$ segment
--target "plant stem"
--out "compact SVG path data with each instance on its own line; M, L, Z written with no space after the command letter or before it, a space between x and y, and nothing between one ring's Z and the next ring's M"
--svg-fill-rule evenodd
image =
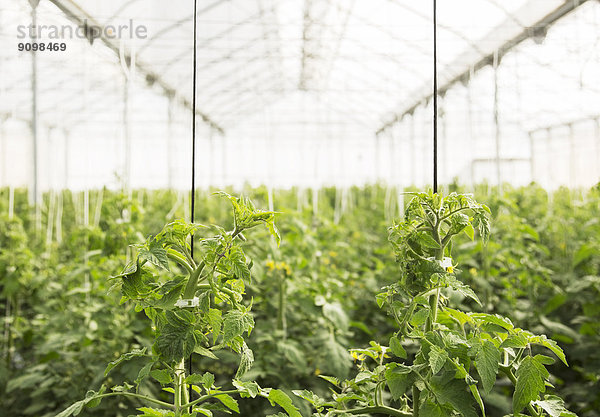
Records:
M416 386L412 386L413 402L413 410L412 417L418 417L419 415L420 392Z
M102 394L93 398L99 398L99 399L107 397L118 396L122 396L140 399L140 400L144 400L150 402L169 408L173 408L173 404L171 404L143 395L134 393L124 392L111 392L113 393Z
M329 410L329 412L335 414L339 413L352 414L368 414L372 413L385 414L390 416L399 417L411 417L410 413L403 412L386 406L376 406L372 407L368 407L346 410Z
M185 288L183 295L183 299L190 299L194 297L197 287L198 280L203 270L205 265L203 260L198 267L191 273Z
M278 308L277 329L282 330L283 334L283 338L285 341L286 337L286 296L285 292L286 288L285 277L282 272L279 281L279 303Z
M182 405L181 408L187 408L206 401L210 399L219 395L237 394L240 393L240 390L229 390L227 391L220 391L205 395L195 400Z
M195 271L193 269L183 256L172 248L167 249L167 255L169 258L185 268L189 274L191 274Z

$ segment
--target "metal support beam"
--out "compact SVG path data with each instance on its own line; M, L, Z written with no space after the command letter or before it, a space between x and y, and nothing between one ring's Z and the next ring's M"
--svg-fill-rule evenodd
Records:
M442 81L438 90L439 94L443 95L457 83L468 81L473 73L489 65L493 65L495 53L499 60L516 46L529 39L539 40L542 34L552 25L585 3L590 0L566 0L561 5L545 16L535 22L530 26L524 28L512 38L490 52L474 58L472 50L465 56L459 56L456 61L448 65L447 68L460 68L468 65L466 69L454 75L446 75L446 80ZM391 119L378 129L377 132L383 131L402 120L407 114L411 114L416 108L429 102L433 98L429 81L425 86L410 96L420 97L417 101L394 115ZM486 44L490 40L496 40L500 38L497 32L504 31L506 27L515 27L514 17L513 15L486 36L482 43ZM531 13L532 5L527 2L520 11L516 12L515 16ZM476 59L470 62L465 62L469 56Z
M73 0L49 0L67 16L72 21L78 25L83 27L102 26L97 20L83 9ZM151 70L149 66L145 64L136 58L136 67L138 72L146 79L150 79L164 91L167 96L172 96L179 92L174 87L169 84L158 74ZM99 40L107 47L114 52L118 58L120 55L120 48L117 40L107 38L102 31L99 35ZM211 119L209 115L199 111L195 113L207 124L219 132L224 133L224 129L216 122ZM188 109L192 109L191 100L182 98L181 102ZM125 60L131 62L131 54L126 52L125 55ZM180 92L177 96L181 97L183 96Z

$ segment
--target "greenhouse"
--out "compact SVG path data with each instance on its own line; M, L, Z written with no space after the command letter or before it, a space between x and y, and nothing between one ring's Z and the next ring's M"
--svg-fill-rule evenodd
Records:
M0 416L193 417L381 417L600 417L600 2L596 0L93 0L0 0Z

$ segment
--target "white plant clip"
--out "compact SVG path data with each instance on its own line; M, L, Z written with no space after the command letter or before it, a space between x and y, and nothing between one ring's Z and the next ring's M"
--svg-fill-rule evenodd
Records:
M176 307L183 308L195 307L199 306L199 297L195 297L191 299L182 299L178 300L175 304Z
M444 257L443 260L440 261L440 266L445 269L450 268L453 266L452 263L452 258L448 257Z

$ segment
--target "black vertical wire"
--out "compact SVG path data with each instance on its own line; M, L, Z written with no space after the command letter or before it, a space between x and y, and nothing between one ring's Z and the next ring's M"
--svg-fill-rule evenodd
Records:
M192 157L191 162L192 166L191 173L191 199L190 203L191 207L191 212L190 219L193 224L195 220L195 179L196 139L196 87L197 77L196 78L197 63L197 0L194 0L193 15L193 87L192 110ZM190 245L192 261L194 257L194 241L192 233ZM193 374L192 357L190 354L189 363L189 374ZM189 389L189 401L192 397L192 388L190 384Z
M437 67L437 0L433 0L433 91L433 165L433 189L434 193L438 193L438 117L438 90Z

